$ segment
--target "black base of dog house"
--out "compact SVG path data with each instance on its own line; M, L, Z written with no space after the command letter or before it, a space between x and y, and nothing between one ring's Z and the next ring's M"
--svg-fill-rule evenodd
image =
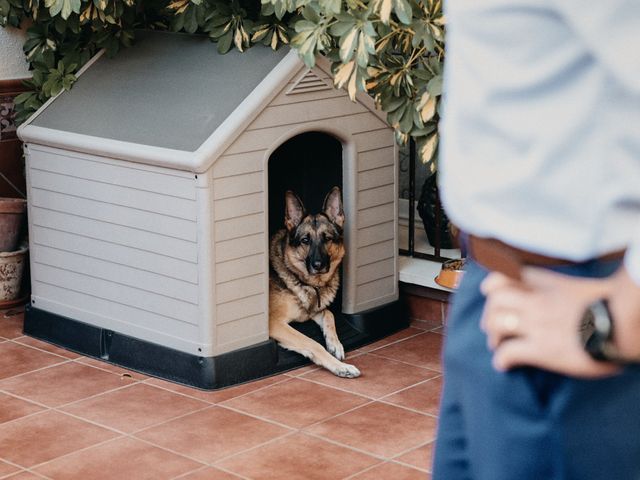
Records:
M212 357L200 357L58 315L28 305L25 312L24 333L31 336L104 361L146 374L202 389L216 389L230 386L282 372L309 363L303 356L280 347L272 340ZM401 302L398 301L354 315L336 314L336 329L346 351L354 349L377 340L408 326L408 316ZM324 339L318 326L313 322L292 325L324 346Z

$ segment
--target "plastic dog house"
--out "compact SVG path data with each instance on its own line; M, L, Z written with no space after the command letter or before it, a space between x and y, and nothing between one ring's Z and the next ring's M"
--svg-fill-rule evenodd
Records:
M333 88L327 64L320 59L316 68L308 70L293 52L255 47L244 53L217 54L206 37L140 31L138 44L111 60L99 54L84 67L74 88L47 102L17 133L25 143L31 259L32 297L25 319L25 333L116 364L202 388L217 388L280 371L305 360L288 356L268 338L269 160L287 142L310 132L336 140L341 148L341 173L346 222L342 301L337 307L344 320L342 339L347 348L367 342L407 325L398 303L397 230L397 155L393 133L368 96L360 94L354 103L343 92Z

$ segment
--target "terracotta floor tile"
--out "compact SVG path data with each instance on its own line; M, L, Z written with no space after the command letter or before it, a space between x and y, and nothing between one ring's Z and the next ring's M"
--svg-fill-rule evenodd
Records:
M15 395L53 407L59 406L127 385L134 380L124 379L98 369L72 362L64 364L13 378L0 381L0 389Z
M185 395L211 403L219 403L274 384L290 380L291 377L281 374L245 383L237 386L211 391L206 391L182 385L156 378L149 378L145 383L167 389L171 391Z
M5 342L0 345L0 379L4 379L63 362L68 361L64 358L11 342Z
M369 354L366 354L353 359L351 363L357 367L362 373L360 377L353 379L340 378L324 370L315 371L301 377L356 393L376 398L392 393L438 375L437 372Z
M227 401L223 405L237 409L256 416L282 423L293 428L301 428L339 414L368 402L365 398L321 385L297 379L279 384Z
M224 457L261 444L290 432L290 430L217 406L213 406L209 408L143 431L136 434L136 436L155 444L204 462L210 463Z
M421 383L410 388L384 398L384 401L434 415L438 415L440 399L442 388L442 381L443 377L440 377Z
M181 477L179 480L237 480L242 478L223 471L213 467L209 467L197 471Z
M81 355L77 353L71 351L49 343L40 340L32 337L26 336L22 336L13 340L17 343L30 346L51 353L70 359L75 359L81 357Z
M417 468L425 470L430 472L432 469L434 446L434 441L429 443L395 458L394 460L414 466Z
M425 480L426 474L418 470L405 466L390 462L386 462L351 478L355 480Z
M362 346L359 350L363 352L369 352L396 342L403 339L413 336L417 334L422 333L423 330L411 327L409 327L402 330L375 342L368 345Z
M0 461L0 478L3 478L8 475L19 471L21 469L8 463L1 460Z
M155 480L170 479L198 468L202 465L194 461L132 438L121 438L53 461L35 469L36 472L54 480L105 480L116 479Z
M208 403L180 395L149 385L139 383L133 385L84 400L62 408L64 411L99 424L127 433L131 433L163 422L182 415L207 407Z
M12 310L5 310L0 312L0 337L11 339L19 337L23 335L23 312L16 315L11 315ZM6 316L7 314L12 316Z
M37 412L43 410L43 408L29 402L1 393L0 394L0 424L26 416Z
M4 459L24 467L30 467L96 444L115 437L116 433L71 417L55 411L46 411L31 416L0 425L0 450Z
M76 359L76 362L94 367L117 375L126 378L130 378L134 380L142 381L150 378L149 376L107 362L89 357L81 356Z
M435 437L436 422L435 418L390 405L375 402L308 428L309 432L386 458L390 458L413 447L423 444Z
M308 480L341 479L358 472L378 462L376 458L311 437L298 433L233 457L221 462L220 466L228 470L255 480Z
M441 353L443 340L443 336L435 333L427 332L376 350L374 354L412 364L417 366L429 368L438 371L442 371L441 364Z

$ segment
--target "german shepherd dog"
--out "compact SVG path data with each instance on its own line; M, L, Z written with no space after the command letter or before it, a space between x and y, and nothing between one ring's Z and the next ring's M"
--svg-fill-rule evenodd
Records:
M339 268L345 253L343 241L343 228L345 219L339 187L334 187L326 196L322 212L317 214L307 214L301 201L293 192L287 191L285 195L285 227L274 235L270 244L269 335L279 343L283 348L297 352L340 377L354 378L360 376L360 371L354 366L343 362L345 356L344 349L337 336L333 313L327 308L336 296L340 281ZM326 350L318 343L290 326L290 322L302 322L312 319L321 327L326 343Z

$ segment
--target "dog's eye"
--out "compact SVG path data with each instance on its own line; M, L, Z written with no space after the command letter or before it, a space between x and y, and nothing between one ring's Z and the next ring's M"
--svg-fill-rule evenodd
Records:
M303 237L300 240L302 244L307 245L310 243L310 238L307 236Z
M328 242L332 241L333 239L334 238L330 235L326 234L324 234L324 236L323 236L325 241Z

